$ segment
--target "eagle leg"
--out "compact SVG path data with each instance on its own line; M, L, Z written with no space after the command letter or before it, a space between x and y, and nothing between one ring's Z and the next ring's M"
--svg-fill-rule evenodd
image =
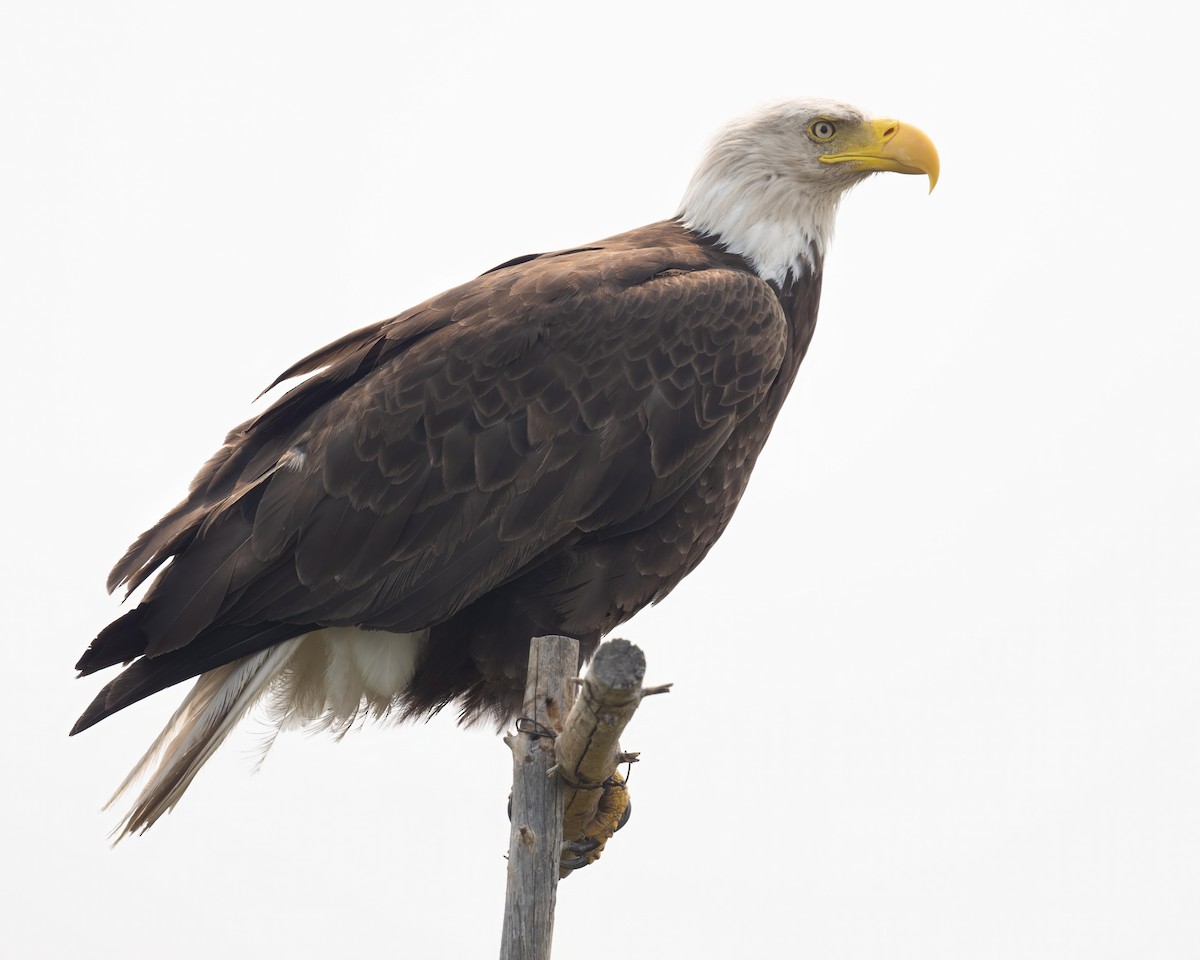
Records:
M616 771L605 784L595 817L585 825L583 832L579 838L563 841L560 859L560 880L574 871L595 862L601 855L608 839L628 823L633 808L624 778ZM510 822L512 817L512 795L508 799L507 811ZM566 854L575 854L571 858Z
M595 862L601 856L608 840L628 822L632 808L624 777L617 771L605 782L595 815L584 827L581 836L563 842L563 852L577 855L560 859L560 877L564 877L574 870Z

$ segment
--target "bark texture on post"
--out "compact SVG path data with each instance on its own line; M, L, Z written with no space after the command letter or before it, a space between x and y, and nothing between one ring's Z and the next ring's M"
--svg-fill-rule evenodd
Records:
M549 773L556 762L553 736L561 732L574 695L574 682L578 669L578 642L565 636L536 637L531 644L523 717L517 733L505 739L513 753L514 776L508 873L501 960L549 960L562 840L563 781Z
M561 735L555 744L559 776L567 782L562 836L571 840L586 834L595 837L595 830L586 830L597 816L597 807L604 793L603 786L616 770L620 750L618 740L642 699L642 685L646 664L643 652L628 640L616 639L602 645L594 657Z

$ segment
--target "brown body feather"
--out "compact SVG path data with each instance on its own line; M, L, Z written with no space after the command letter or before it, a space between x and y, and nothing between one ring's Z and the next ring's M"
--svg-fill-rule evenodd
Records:
M780 288L759 278L742 258L668 220L580 249L517 259L389 320L352 333L292 366L279 379L314 373L260 416L235 429L194 481L187 499L137 540L111 573L110 587L136 586L172 557L139 607L103 630L77 664L82 673L133 660L82 715L73 733L152 693L323 626L354 626L406 633L430 631L401 707L415 715L458 701L465 716L509 716L519 703L530 636L554 631L577 636L587 657L605 632L668 592L700 561L728 524L813 333L820 285L820 257Z

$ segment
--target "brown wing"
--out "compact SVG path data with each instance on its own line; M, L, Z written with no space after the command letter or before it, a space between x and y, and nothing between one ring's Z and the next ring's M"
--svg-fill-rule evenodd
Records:
M136 542L114 571L112 583L136 585L167 558L174 557L136 610L97 638L78 666L85 672L145 654L92 722L152 691L315 625L358 625L410 631L438 622L580 537L636 529L652 521L687 490L737 424L765 395L785 354L786 326L775 294L752 274L732 269L704 269L665 250L588 250L503 267L380 326L355 333L291 368L293 374L328 365L257 419L236 430L195 481L189 499Z

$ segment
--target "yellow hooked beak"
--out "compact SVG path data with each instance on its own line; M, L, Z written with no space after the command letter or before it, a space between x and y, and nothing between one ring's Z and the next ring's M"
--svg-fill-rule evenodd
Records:
M939 160L937 150L927 135L915 126L891 119L871 121L837 138L838 152L825 155L819 158L822 163L853 163L857 169L928 175L931 193L939 175Z

